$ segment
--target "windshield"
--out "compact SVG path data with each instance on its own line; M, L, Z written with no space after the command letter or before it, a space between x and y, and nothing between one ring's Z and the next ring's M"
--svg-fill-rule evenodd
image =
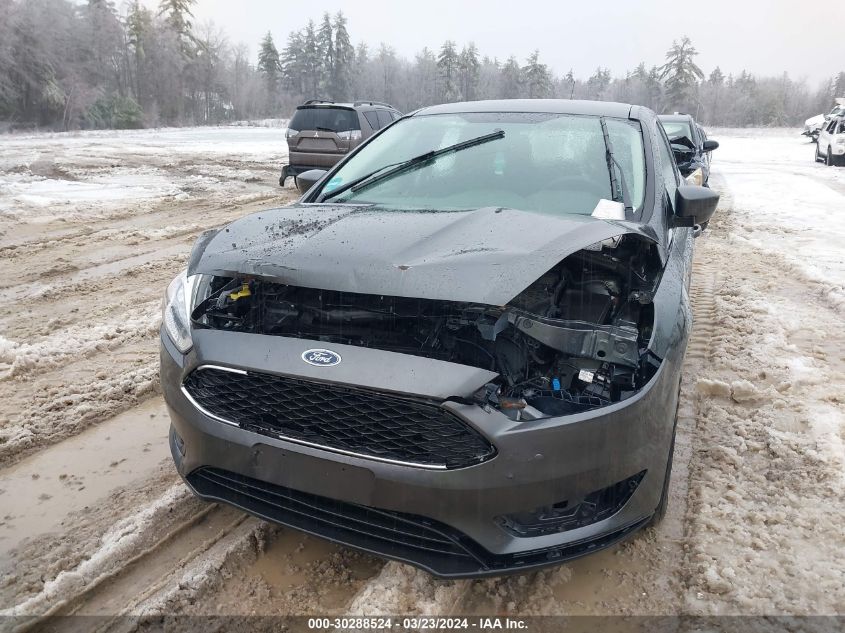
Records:
M694 140L689 122L685 121L664 121L660 120L670 141L681 137L685 137L694 142Z
M305 107L297 109L289 124L290 129L298 131L320 131L344 132L360 129L357 113L353 110L343 108L321 107Z
M541 113L463 113L415 116L400 121L370 142L332 177L323 191L328 192L388 165L397 164L419 155L499 131L504 133L501 138L445 155L357 191L347 190L336 196L335 202L371 203L400 209L465 210L493 206L554 213L591 214L601 199L612 199L611 181L600 118ZM642 206L645 186L644 152L639 124L625 120L605 119L614 154L622 170L635 212Z

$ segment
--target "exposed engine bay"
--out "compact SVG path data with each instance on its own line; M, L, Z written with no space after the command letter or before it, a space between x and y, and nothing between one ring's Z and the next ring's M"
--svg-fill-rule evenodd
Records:
M301 338L328 343L361 346L475 366L496 372L499 377L468 398L454 397L458 401L497 408L514 419L532 419L576 413L622 401L639 391L654 374L661 361L648 350L654 320L653 297L662 269L655 245L637 235L624 235L575 252L543 275L504 307L459 302L350 293L291 286L254 277L206 277L198 289L199 300L191 315L194 327Z

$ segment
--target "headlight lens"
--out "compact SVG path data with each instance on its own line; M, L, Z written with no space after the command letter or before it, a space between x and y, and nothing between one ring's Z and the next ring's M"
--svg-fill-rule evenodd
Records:
M195 275L188 277L186 271L182 271L169 285L164 296L162 320L165 330L177 349L184 354L192 347L190 320L190 314L193 307L195 290L198 281L201 276Z
M701 169L702 168L698 168L686 178L687 182L692 185L701 186L703 182L703 173Z

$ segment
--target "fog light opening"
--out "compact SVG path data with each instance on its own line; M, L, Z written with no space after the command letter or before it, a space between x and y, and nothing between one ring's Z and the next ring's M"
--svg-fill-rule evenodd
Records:
M562 532L586 526L608 518L617 513L629 500L644 477L647 471L643 471L605 488L591 492L578 502L572 503L566 500L531 510L497 517L495 522L509 533L518 537L531 537Z

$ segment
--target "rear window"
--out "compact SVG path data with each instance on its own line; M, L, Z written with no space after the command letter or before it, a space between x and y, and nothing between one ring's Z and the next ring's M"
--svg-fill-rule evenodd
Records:
M356 111L343 108L319 107L305 107L297 109L289 124L290 129L301 131L319 131L342 132L361 129Z
M696 141L689 123L684 121L661 121L662 124L670 141L673 141L678 138L685 137L691 141Z

